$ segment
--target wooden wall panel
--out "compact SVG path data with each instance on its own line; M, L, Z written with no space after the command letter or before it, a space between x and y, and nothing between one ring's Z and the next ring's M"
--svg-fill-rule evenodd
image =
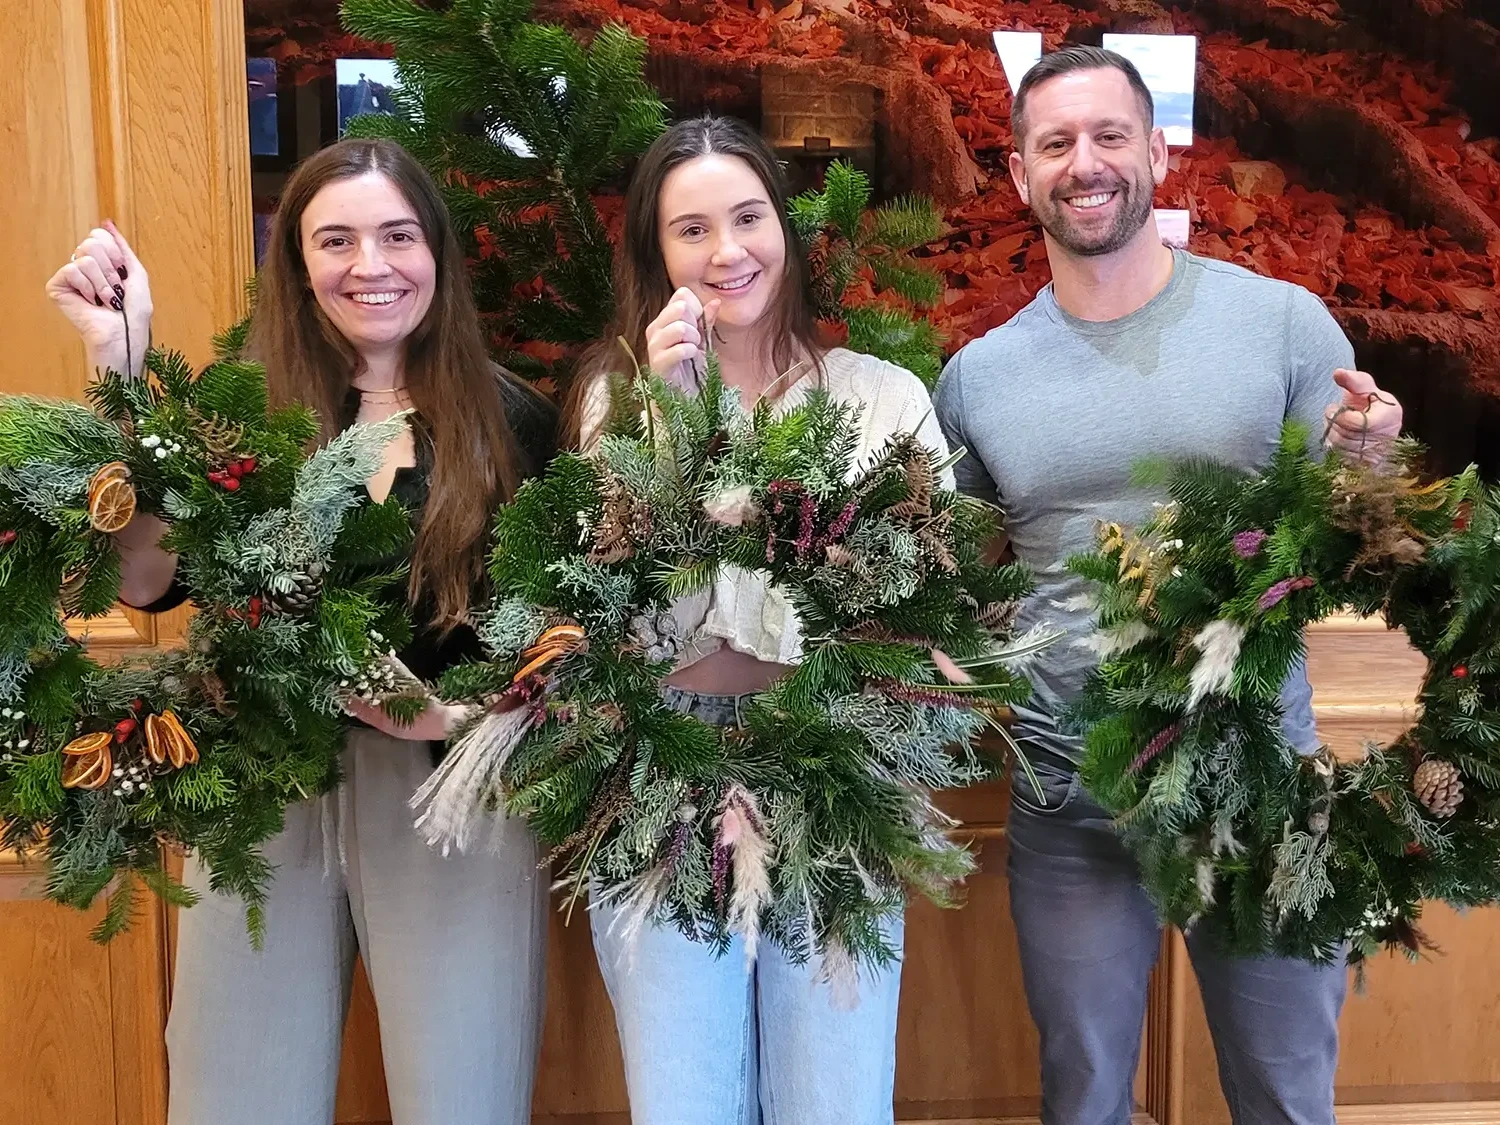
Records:
M346 1023L335 1114L338 1125L359 1125L388 1122L391 1115L384 1081L380 1039L374 998L361 963L356 968L348 1018Z
M117 1068L112 1021L109 956L87 939L87 931L98 916L85 920L41 901L0 901L0 962L5 968L0 983L0 1025L7 1029L6 1063L0 1071L0 1122L66 1122L70 1125L114 1125L116 1118L115 1080Z
M1381 956L1368 967L1363 993L1351 988L1341 1021L1341 1059L1336 1081L1340 1120L1431 1125L1448 1121L1500 1125L1500 1052L1496 1051L1500 985L1494 950L1500 947L1500 910L1488 909L1463 917L1444 907L1431 906L1424 915L1423 927L1442 950L1413 965L1395 956ZM1218 1085L1216 1061L1196 984L1189 978L1184 989L1186 1048L1180 1074L1183 1086L1182 1115L1165 1125L1230 1125L1230 1117ZM1358 1114L1342 1107L1371 1107Z
M547 1012L533 1109L539 1122L602 1124L627 1110L624 1074L612 1008L594 955L588 917L583 903L575 905L570 920L558 909L551 914L547 974Z
M82 0L10 0L6 5L6 65L0 68L0 169L5 185L8 268L0 273L0 299L12 324L26 329L11 332L0 358L0 388L9 392L75 395L83 390L83 348L42 291L46 279L59 267L97 216L87 11Z
M204 361L212 333L243 311L243 281L252 267L241 0L5 0L6 66L0 69L0 184L8 203L5 238L10 267L0 275L0 294L15 330L0 353L0 391L81 398L89 376L80 342L43 293L44 282L100 218L115 218L150 266L158 318L157 339ZM34 878L0 855L0 1016L17 1034L0 1077L0 1121L96 1125L163 1125L166 1112L165 1024L169 946L164 914L153 900L143 900L132 930L104 950L87 939L100 911L82 915L24 897ZM91 647L106 659L175 635L186 615L181 611L164 621L121 612L87 624Z
M1007 849L1003 837L991 836L976 844L982 869L968 880L963 908L956 910L939 909L926 902L912 903L907 915L907 957L903 972L897 1059L897 1116L906 1119L1035 1115L1040 1105L1037 1037L1027 1012L1005 874Z

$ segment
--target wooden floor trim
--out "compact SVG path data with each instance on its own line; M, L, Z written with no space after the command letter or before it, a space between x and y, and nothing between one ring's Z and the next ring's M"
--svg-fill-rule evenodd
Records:
M1337 1108L1338 1125L1500 1125L1500 1101L1481 1102L1431 1103L1411 1103L1380 1105L1345 1105Z

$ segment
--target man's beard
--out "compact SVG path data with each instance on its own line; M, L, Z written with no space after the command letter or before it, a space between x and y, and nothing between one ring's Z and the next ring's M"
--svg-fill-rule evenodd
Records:
M1084 186L1074 182L1056 187L1040 208L1033 202L1033 209L1044 230L1062 247L1078 256L1098 256L1112 253L1129 243L1144 226L1152 212L1154 191L1148 190L1144 181L1116 178L1112 181ZM1108 228L1094 232L1085 232L1075 222L1062 198L1118 190L1119 198L1114 221Z

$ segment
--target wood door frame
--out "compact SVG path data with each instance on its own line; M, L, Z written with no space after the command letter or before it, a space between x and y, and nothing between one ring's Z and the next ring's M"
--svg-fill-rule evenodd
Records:
M71 329L38 295L44 278L30 273L64 259L91 224L109 216L131 240L151 276L155 313L154 342L182 351L196 365L211 357L211 335L245 314L245 283L254 268L243 0L35 0L26 12L32 65L55 67L56 88L18 83L5 88L0 113L45 131L19 139L14 148L22 158L0 173L48 214L26 251L26 275L13 280L16 304L42 339L33 352L0 360L0 387L80 398L90 377ZM130 930L99 952L108 962L116 1125L165 1125L167 1088L164 1038L168 996L169 939L166 912L154 897L146 896ZM123 610L73 626L104 659L169 643L181 634L185 610L159 617ZM0 901L40 896L39 871L10 854L0 854ZM97 910L76 919L81 933L97 922Z

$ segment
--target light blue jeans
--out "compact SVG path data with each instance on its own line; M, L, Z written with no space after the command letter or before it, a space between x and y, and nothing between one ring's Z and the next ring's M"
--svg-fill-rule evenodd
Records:
M796 966L775 943L761 942L754 967L748 967L738 938L722 957L671 927L646 927L627 943L612 907L596 903L590 913L595 952L614 1008L625 1067L633 1125L893 1125L896 1026L900 981L899 960L877 975L861 967L857 1008L842 1010L828 984L816 982L817 958ZM667 690L670 705L719 726L734 723L740 699ZM901 952L905 923L897 917L890 922L890 945Z

